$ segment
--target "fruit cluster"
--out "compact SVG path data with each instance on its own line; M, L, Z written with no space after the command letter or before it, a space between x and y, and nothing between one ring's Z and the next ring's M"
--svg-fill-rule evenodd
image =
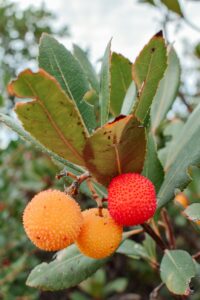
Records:
M97 259L103 258L111 255L118 247L122 239L123 226L132 226L142 224L154 215L156 208L156 195L154 187L150 180L139 174L133 173L129 173L119 175L112 179L108 188L108 208L101 209L97 208L88 209L82 212L76 201L69 195L57 190L49 190L43 191L38 194L30 201L25 209L23 216L23 222L25 230L29 238L38 248L48 251L56 251L64 248L75 242L81 252L87 256Z

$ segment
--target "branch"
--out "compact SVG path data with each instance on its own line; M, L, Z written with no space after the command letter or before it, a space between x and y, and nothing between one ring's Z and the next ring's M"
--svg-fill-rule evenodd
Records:
M131 236L142 233L145 231L143 229L139 228L140 229L135 229L128 231L123 234L124 238L129 238Z
M167 238L169 242L170 249L175 249L176 247L175 243L175 239L173 229L170 221L169 216L166 209L164 208L163 208L161 213L162 215L163 220L165 224L165 226Z
M149 300L154 300L158 299L158 295L160 290L161 290L164 285L164 283L160 283L156 288L154 288L150 295Z
M146 233L148 233L153 239L160 248L163 251L168 248L165 244L164 242L155 232L149 225L150 224L145 223L143 224L141 224L141 225Z
M190 105L191 104L188 104L185 98L185 95L180 91L179 90L178 95L180 98L182 102L186 107L189 113L190 113L194 110L193 109Z
M198 252L191 257L196 260L200 259L200 251Z
M60 174L56 175L56 179L61 179L63 177L68 176L75 180L72 183L69 187L65 187L65 193L70 195L72 196L77 194L78 192L79 187L81 183L91 177L91 176L89 172L86 172L80 175L81 176L76 176L76 175L70 172L63 170Z

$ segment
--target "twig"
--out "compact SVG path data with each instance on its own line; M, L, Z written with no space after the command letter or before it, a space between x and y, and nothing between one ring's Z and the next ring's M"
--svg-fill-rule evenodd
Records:
M159 220L158 223L159 226L165 228L166 225L163 223L164 222Z
M150 235L154 240L158 246L159 246L162 251L163 251L168 248L163 241L147 223L142 224L141 225L144 229L144 231Z
M160 236L160 234L158 226L156 224L154 219L152 218L150 222L151 226L152 224L153 229L158 236Z
M164 283L160 283L157 287L153 289L154 290L150 293L150 297L149 300L156 300L158 297L159 292L162 288L164 285Z
M129 238L131 236L142 233L143 231L144 233L144 229L138 228L140 229L135 229L128 231L123 234L124 238Z
M196 260L200 259L200 251L198 252L191 257Z
M103 203L103 199L99 197L99 196L96 191L91 180L89 179L88 178L87 183L88 187L90 190L92 194L92 196L96 202L99 210L99 216L102 216Z
M64 192L68 195L69 195L73 196L78 194L79 185L78 181L73 181L71 185L67 187L64 185Z
M181 92L179 90L178 95L180 98L182 102L186 107L189 113L190 113L194 110L193 109L187 102L185 98L185 95Z
M77 176L74 174L65 170L62 171L54 177L59 180L64 177L68 176L72 178L73 179L77 180Z
M165 224L166 234L167 238L169 242L170 249L175 249L176 247L174 234L172 226L170 221L169 216L166 209L164 207L161 212L162 216L162 218Z
M86 172L78 176L77 176L71 172L63 170L63 171L56 175L56 179L58 179L58 180L62 178L63 177L69 176L70 177L75 180L79 182L80 185L82 182L92 176L90 174L89 172Z
M56 175L57 180L58 179L61 179L63 177L68 176L75 180L72 183L69 187L65 187L64 192L65 190L65 193L70 195L72 196L77 194L78 192L79 187L82 182L86 180L91 176L89 172L86 172L80 175L81 176L76 176L76 175L70 172L63 170L60 174Z

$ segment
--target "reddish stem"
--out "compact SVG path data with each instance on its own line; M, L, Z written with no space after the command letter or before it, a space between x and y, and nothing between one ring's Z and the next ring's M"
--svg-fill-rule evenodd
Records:
M147 233L153 238L156 243L160 248L163 251L168 248L165 244L163 240L159 237L151 227L149 224L145 223L143 224L141 224L141 225L146 233Z

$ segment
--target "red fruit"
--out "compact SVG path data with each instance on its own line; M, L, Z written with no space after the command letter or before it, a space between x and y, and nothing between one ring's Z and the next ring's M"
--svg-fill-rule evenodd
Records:
M132 226L144 223L146 221L154 215L156 208L156 194L154 186L150 180L143 176L139 174L135 173L125 173L127 174L122 174L113 178L109 185L108 190L108 209L111 215L116 222L121 225L128 226Z

